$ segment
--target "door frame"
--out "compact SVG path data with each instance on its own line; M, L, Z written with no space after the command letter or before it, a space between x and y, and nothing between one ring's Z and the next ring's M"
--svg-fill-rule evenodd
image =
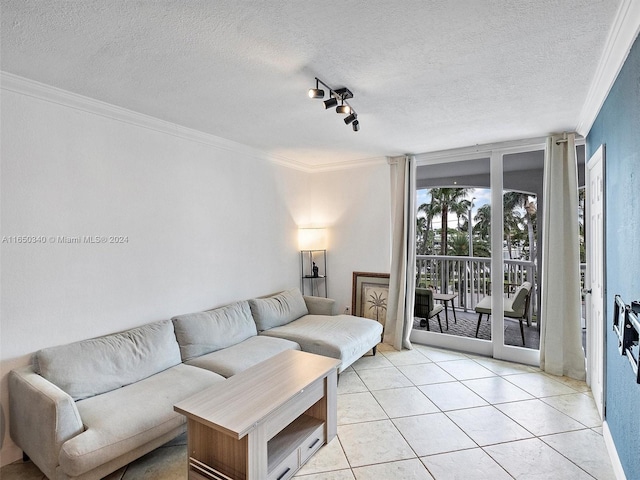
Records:
M586 347L587 383L591 388L596 405L601 418L604 419L606 400L606 377L605 373L606 363L606 321L604 317L606 293L606 276L604 270L606 263L606 237L605 233L606 225L604 219L606 204L606 186L605 177L606 173L605 166L606 156L604 143L593 154L585 164L585 226L586 254L585 289L589 296L586 305L586 320L587 330ZM595 319L592 313L591 282L593 266L590 261L593 241L589 243L590 233L593 228L591 221L590 208L592 191L590 185L590 177L589 173L599 162L602 173L602 231L601 254L600 282L602 289L602 325L595 325ZM601 384L602 392L593 391L594 385ZM597 357L591 353L599 350L602 354Z
M416 343L445 348L531 365L539 366L540 357L539 350L515 346L504 345L503 289L503 259L501 255L492 255L491 265L492 285L492 311L497 313L491 315L492 340L485 340L447 335L443 335L438 333L412 330L410 340ZM492 230L491 241L492 251L502 252L503 228L503 159L505 155L545 149L546 137L525 140L469 147L440 152L426 153L415 156L418 165L428 165L486 158L490 158L490 175L492 214ZM415 222L415 212L413 212L413 222Z

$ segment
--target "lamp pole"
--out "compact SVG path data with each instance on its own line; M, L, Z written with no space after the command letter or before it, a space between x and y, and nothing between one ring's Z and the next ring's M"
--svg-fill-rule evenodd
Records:
M472 231L473 227L472 222L472 217L473 201L477 198L473 197L471 200L469 208L468 221L468 226L469 248L469 257L472 258L473 256L473 236Z

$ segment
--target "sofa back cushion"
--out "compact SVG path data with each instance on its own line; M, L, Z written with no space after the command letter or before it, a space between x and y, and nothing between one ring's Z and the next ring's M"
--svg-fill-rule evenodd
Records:
M75 401L110 391L136 382L180 363L180 353L171 322L165 319L123 332L55 347L46 348L36 352L33 359L35 371L70 395Z
M266 298L250 299L249 303L253 317L257 326L258 331L264 331L276 327L284 325L309 313L303 297L299 289L295 288Z
M250 309L247 301L242 301L211 310L176 316L172 319L183 362L184 361L240 343L250 337L257 335L256 325L252 318Z

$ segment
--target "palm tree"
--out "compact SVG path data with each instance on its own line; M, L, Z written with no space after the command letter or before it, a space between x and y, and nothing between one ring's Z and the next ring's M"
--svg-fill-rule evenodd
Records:
M467 199L464 199L450 206L450 211L456 214L457 218L457 226L458 230L462 230L463 225L461 225L460 219L462 218L465 223L468 222L468 212L471 205L471 201Z
M490 238L491 224L491 209L490 204L485 204L478 208L477 212L474 218L475 224L473 227L474 231L479 235L481 239L486 241Z
M535 224L536 206L534 202L529 200L529 194L520 192L511 191L504 193L503 199L505 219L505 235L507 235L507 223L513 224L509 215L515 215L517 210L523 209L525 213L522 219L527 229L529 248L529 260L533 260L536 254L535 241L535 235L534 228Z
M459 203L464 200L466 195L472 189L466 188L434 188L430 191L432 199L431 207L440 213L441 219L441 255L447 255L448 216L449 211L454 211Z
M452 237L452 241L448 248L449 248L449 254L455 256L467 256L469 252L469 245L467 236L461 232L455 232Z

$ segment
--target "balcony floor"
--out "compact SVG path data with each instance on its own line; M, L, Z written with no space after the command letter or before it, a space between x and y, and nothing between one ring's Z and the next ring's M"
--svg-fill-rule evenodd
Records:
M456 314L457 322L454 322L454 317L450 307L448 308L449 326L446 330L445 311L441 312L440 316L444 334L474 338L479 314L469 311L465 313L462 309L456 308ZM522 346L522 339L518 321L505 318L505 345ZM526 348L539 349L540 339L540 333L535 324L529 327L525 322L524 327ZM490 340L491 330L491 322L487 320L484 315L478 335L478 339ZM439 333L437 318L433 317L429 323L431 331ZM414 319L414 329L419 330L427 330L427 327L420 327L420 318Z

